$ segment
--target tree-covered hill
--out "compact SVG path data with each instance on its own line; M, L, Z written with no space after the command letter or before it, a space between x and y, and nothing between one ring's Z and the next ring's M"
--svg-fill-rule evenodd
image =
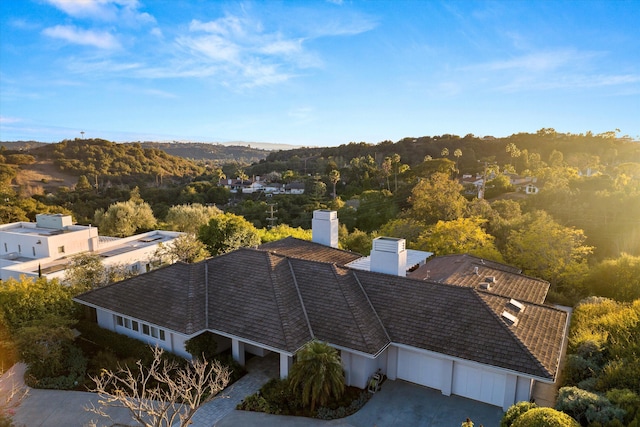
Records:
M534 133L519 133L506 137L497 138L489 136L481 137L470 134L463 137L450 134L438 136L406 137L396 142L384 141L375 144L364 142L352 142L335 147L305 147L291 150L271 152L260 164L253 167L251 173L265 173L283 168L296 170L302 173L324 173L327 159L333 159L337 165L347 164L354 158L370 156L378 163L395 154L401 155L402 161L412 167L421 164L425 157L437 158L446 157L453 158L456 148L462 151L458 167L461 173L481 171L485 161L503 164L511 163L518 169L528 169L529 155L533 153L545 162L554 151L562 152L568 165L584 171L595 163L611 165L629 162L640 163L640 143L627 137L617 138L615 132L596 134L589 132L578 134L560 133L550 128L544 128ZM506 146L515 146L516 151L507 151ZM448 155L443 156L445 148Z
M250 164L266 158L270 151L247 146L214 144L210 143L186 142L141 142L140 145L144 148L150 148L159 149L169 154L189 159L198 160L208 160L218 164L229 162L235 162L243 164Z
M48 159L53 160L54 164L63 171L78 176L83 175L90 179L108 179L114 181L129 182L133 180L141 180L145 181L196 176L202 173L204 168L189 160L179 157L170 155L157 148L143 148L139 143L127 144L120 144L100 139L73 140L65 140L59 143L43 145L28 151L39 160Z

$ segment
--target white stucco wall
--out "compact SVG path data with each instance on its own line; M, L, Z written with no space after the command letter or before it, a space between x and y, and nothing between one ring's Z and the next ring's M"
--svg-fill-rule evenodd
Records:
M362 388L366 388L368 380L377 370L379 367L380 362L379 360L362 355L350 352L346 350L342 350L341 353L342 366L345 371L345 375L346 385Z

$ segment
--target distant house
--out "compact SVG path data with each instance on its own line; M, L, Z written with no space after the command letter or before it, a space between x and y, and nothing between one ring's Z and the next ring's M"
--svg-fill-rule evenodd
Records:
M29 277L63 278L67 266L72 256L86 252L100 254L105 265L125 265L133 272L141 272L149 270L152 257L159 243L170 244L182 233L166 231L153 231L125 238L99 236L97 227L77 225L73 225L71 216L59 214L37 214L35 223L27 222L18 222L0 225L0 279L17 278L23 275Z
M290 184L274 183L269 183L260 179L260 177L255 177L257 178L249 180L233 179L223 179L219 181L218 185L229 189L231 193L238 193L249 194L257 192L262 192L270 194L304 194L304 183L295 182Z
M525 194L530 195L538 194L539 193L539 189L535 184L531 183L524 185L524 190Z
M304 183L300 182L293 182L285 185L285 194L289 194L296 195L304 194L305 188L305 187Z
M404 239L382 237L375 239L370 257L366 261L358 254L337 249L338 221L336 211L314 211L312 242L289 238L265 244L255 249L244 248L194 264L179 263L80 295L74 299L88 308L100 326L149 342L186 357L185 342L207 330L216 335L219 350L230 349L235 360L244 365L247 353L259 356L277 352L280 358L280 377L287 377L297 351L310 340L319 339L339 350L348 385L364 388L370 376L380 368L391 380L401 379L440 390L445 395L455 394L506 409L516 402L530 400L535 382L553 383L558 377L568 322L568 312L543 304L550 284L524 275L516 268L466 255L453 255L428 259L429 252L408 253Z

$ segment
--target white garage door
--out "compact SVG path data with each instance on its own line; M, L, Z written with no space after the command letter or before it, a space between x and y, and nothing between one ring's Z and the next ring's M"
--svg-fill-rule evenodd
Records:
M442 386L442 364L441 360L430 357L423 354L405 349L398 349L398 364L397 377L401 379L440 390Z
M452 393L464 397L502 407L504 402L504 398L506 383L506 375L487 371L477 367L472 367L458 363L454 364Z

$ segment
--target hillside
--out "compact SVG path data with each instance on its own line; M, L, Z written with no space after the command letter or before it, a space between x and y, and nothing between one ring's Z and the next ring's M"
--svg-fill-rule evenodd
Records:
M197 160L209 160L219 164L230 162L237 162L243 164L249 164L257 162L266 158L270 151L268 150L253 148L249 146L231 145L191 142L141 142L140 144L143 148L158 149L172 155L188 159Z
M165 179L191 177L202 173L205 169L191 161L175 156L170 155L158 148L144 148L139 144L118 144L108 141L99 139L81 140L64 140L60 143L43 145L29 150L29 154L33 155L37 162L43 162L52 161L59 171L68 174L78 177L84 175L91 179L100 179L124 183L135 181L151 181L156 180L160 177Z

